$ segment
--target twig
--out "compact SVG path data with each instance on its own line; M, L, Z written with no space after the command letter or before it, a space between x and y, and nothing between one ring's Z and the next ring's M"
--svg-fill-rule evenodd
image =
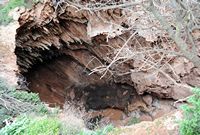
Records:
M176 104L181 102L185 102L190 98L195 95L190 95L190 96L180 99L178 99L178 100L174 102L173 106L177 107L176 106Z

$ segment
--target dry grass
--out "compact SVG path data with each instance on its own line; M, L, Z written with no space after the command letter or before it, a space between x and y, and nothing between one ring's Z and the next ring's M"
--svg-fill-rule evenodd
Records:
M70 134L71 135L75 135L79 134L82 129L85 129L85 126L83 118L84 114L84 111L80 111L80 109L78 108L76 108L72 105L68 103L65 103L63 111L60 115L60 119L63 125L62 126L63 128L61 130L62 134L66 135Z

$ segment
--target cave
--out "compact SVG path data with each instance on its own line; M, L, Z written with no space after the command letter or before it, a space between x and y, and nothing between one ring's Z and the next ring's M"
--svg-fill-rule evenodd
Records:
M108 65L107 56L112 55L112 51L107 45L114 42L113 47L117 46L123 42L121 38L111 38L108 43L106 40L106 35L100 34L90 38L87 33L87 25L85 16L84 13L80 19L77 15L71 16L71 9L64 15L62 15L57 14L57 21L53 20L47 21L48 19L41 20L43 24L36 21L36 20L28 21L29 19L24 20L25 14L19 20L21 26L17 29L15 53L17 57L17 64L19 67L20 73L27 79L28 87L31 91L39 93L41 99L52 106L62 106L67 101L82 102L87 110L92 109L98 110L108 108L116 108L125 111L128 105L137 94L132 82L130 80L130 75L124 76L123 77L107 74L101 79L102 74L96 73L91 73L93 69L103 64ZM36 12L42 6L38 4L32 11ZM129 66L128 64L122 67L123 70L129 70ZM51 5L44 5L52 11ZM31 19L35 14L27 14ZM127 38L129 34L127 33L122 36ZM46 9L41 11L41 13L47 11ZM117 14L114 10L113 14ZM50 12L49 17L52 16Z
M107 115L107 110L112 109L117 116L113 120L124 120L122 114L127 116L130 114L138 117L145 115L145 119L152 120L174 109L172 105L173 99L178 98L174 91L178 89L167 79L162 75L158 74L156 82L141 78L152 73L146 71L138 73L132 73L131 70L139 67L141 63L133 60L119 61L120 64L114 64L108 68L109 72L104 73L98 72L93 72L95 68L109 65L116 56L116 51L121 49L131 35L131 31L125 31L121 33L116 33L120 30L114 28L114 36L109 37L107 28L109 28L108 24L102 21L97 14L92 14L83 11L75 12L73 7L64 7L64 11L58 10L57 13L49 0L43 4L39 3L30 10L22 14L19 20L20 27L17 29L15 54L17 58L17 63L20 74L26 78L28 89L33 92L39 93L41 100L47 103L52 107L57 106L63 107L66 102L70 102L76 105L83 106L86 111L94 110L101 111L101 114L97 113L94 117L101 116L103 112ZM121 27L127 27L125 18L121 18L122 11L118 9L111 9L113 10L99 12L103 18L107 18L111 21L115 22ZM158 44L147 41L142 37L137 34L127 45L131 49L135 48L137 49L141 47L149 48ZM168 100L163 102L163 98ZM158 58L157 54L155 57Z
M54 56L54 58L48 59L47 58L45 62L34 65L28 72L23 74L28 84L28 88L33 92L39 93L40 98L51 106L58 106L62 107L66 102L72 102L77 103L82 102L86 110L92 109L99 110L109 108L114 108L119 109L124 111L133 98L136 94L134 87L127 84L123 84L115 83L111 78L109 81L105 81L94 74L95 75L88 75L90 72L83 68L78 61L74 60L71 56L67 56L63 54Z
M87 118L84 118L86 127L90 129L96 128L104 117L104 114L97 113L90 116L90 113L94 111L99 112L103 110L109 109L118 110L127 114L128 116L128 105L132 103L133 100L138 98L138 95L134 87L128 84L124 83L116 83L112 77L108 79L100 79L100 76L96 74L89 75L90 71L82 65L79 61L75 60L72 56L64 54L62 51L59 51L55 48L51 48L52 50L48 52L43 52L43 55L49 57L43 57L43 62L38 61L27 70L27 72L21 72L22 76L26 79L27 86L29 91L36 93L38 93L41 100L49 105L49 107L58 107L63 108L64 104L69 104L81 109L85 110L88 114ZM113 115L112 111L106 115ZM121 120L118 117L117 120Z

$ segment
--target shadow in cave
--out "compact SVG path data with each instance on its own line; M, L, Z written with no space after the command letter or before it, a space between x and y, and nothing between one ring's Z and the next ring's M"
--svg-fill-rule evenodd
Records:
M96 74L88 75L89 72L86 72L84 66L80 64L70 56L64 54L60 54L50 59L46 59L45 62L35 64L28 72L23 74L26 78L28 83L29 83L28 87L32 92L39 93L41 100L47 103L51 107L59 106L62 108L66 102L69 102L78 108L83 108L87 112L93 110L99 110L111 108L123 111L125 111L129 103L134 99L136 94L135 89L131 86L124 84L119 84L112 82L114 81L109 81L105 79L100 79L100 76ZM104 116L98 115L93 117L88 117L85 122L86 127L90 129L94 129Z
M133 98L134 92L133 87L127 86L123 84L117 84L113 82L108 82L104 79L99 79L99 76L95 74L89 75L85 72L85 68L72 58L66 55L60 55L52 59L46 60L45 63L40 63L33 66L29 71L29 72L24 74L24 75L29 83L29 89L34 92L39 93L41 100L47 103L51 106L63 106L66 101L75 102L73 103L78 103L82 102L86 110L92 109L97 110L108 108L116 108L121 110L125 109L129 102Z

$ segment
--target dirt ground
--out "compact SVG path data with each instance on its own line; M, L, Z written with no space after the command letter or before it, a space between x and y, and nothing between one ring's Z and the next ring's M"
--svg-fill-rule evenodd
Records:
M16 75L17 69L16 61L16 57L14 53L15 45L15 38L16 28L18 27L18 23L14 22L16 23L12 23L6 26L0 26L0 77L4 79L10 83L8 84L15 85L17 84L17 79Z

